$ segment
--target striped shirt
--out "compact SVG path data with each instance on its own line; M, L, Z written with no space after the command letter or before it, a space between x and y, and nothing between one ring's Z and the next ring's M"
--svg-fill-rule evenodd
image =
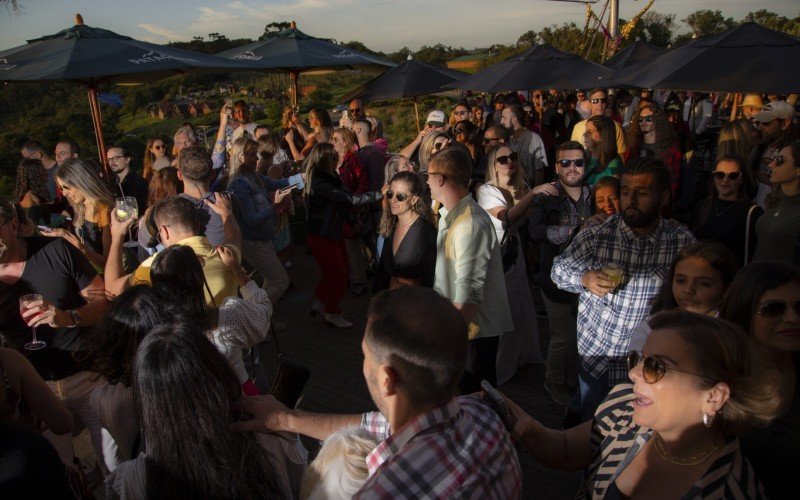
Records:
M565 251L554 259L551 275L553 282L562 290L580 294L577 321L578 352L587 371L599 379L607 371L610 386L628 380L624 359L628 352L632 332L650 313L652 300L658 293L678 252L693 242L694 238L688 229L673 220L661 220L655 230L646 238L639 238L617 213L600 225L581 230ZM600 270L607 263L617 264L623 271L623 283L612 292L601 298L584 289L580 279L587 270Z
M654 431L636 425L633 421L633 385L628 383L618 385L612 389L604 402L600 405L593 419L591 442L592 452L592 463L588 471L588 479L581 498L603 498L612 484L652 436ZM761 485L748 461L742 456L738 439L731 439L724 447L717 458L708 469L680 499L761 499L765 498Z
M415 417L395 432L391 432L387 419L379 412L363 413L361 427L383 440L367 457L369 479L354 497L358 499L450 499L454 498L491 499L519 499L521 488L521 468L508 434L498 415L479 398L465 396L451 399L447 404Z

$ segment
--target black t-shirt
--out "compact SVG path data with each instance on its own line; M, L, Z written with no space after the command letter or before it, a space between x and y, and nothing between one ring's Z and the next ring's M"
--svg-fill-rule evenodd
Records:
M67 479L66 470L53 446L42 435L23 426L8 422L0 422L0 488L3 498L14 499L74 499Z
M26 265L19 280L12 285L0 282L0 329L8 345L25 355L45 380L58 380L81 370L72 357L72 352L76 350L82 328L65 328L55 329L48 326L37 326L37 336L48 344L45 348L35 351L25 350L24 345L31 340L31 330L21 319L19 308L19 296L36 292L54 303L57 308L64 310L77 309L86 303L80 292L89 285L96 276L96 272L86 257L73 246L60 238L31 237L22 239L26 242Z

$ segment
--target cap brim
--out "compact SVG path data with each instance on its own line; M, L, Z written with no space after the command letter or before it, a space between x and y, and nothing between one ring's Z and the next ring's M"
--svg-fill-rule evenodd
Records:
M441 127L445 125L445 123L443 122L439 122L429 121L425 123L428 124L430 124L435 126L437 127Z

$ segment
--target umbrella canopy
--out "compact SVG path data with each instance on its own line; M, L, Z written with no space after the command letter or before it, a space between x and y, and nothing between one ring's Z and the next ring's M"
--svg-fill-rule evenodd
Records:
M443 67L409 59L364 84L346 95L342 100L360 99L367 101L408 98L445 91L441 86L469 76L467 73Z
M586 60L574 54L563 52L547 44L535 46L521 54L512 56L464 79L449 84L444 87L490 92L511 91L533 89L569 89L584 88L596 86L598 77L610 75L613 71L606 67Z
M605 61L603 65L616 71L644 61L648 61L652 58L665 52L666 49L641 40L636 40L618 52L612 57Z
M766 28L754 22L746 22L725 32L702 39L696 39L652 59L627 68L609 78L608 86L620 83L645 88L663 88L712 92L716 91L725 92L760 93L771 92L783 94L797 91L800 87L800 38Z

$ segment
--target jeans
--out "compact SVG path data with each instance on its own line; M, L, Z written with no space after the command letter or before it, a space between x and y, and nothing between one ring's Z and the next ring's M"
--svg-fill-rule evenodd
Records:
M574 303L561 303L550 300L543 292L542 297L547 310L550 339L546 362L546 381L551 385L562 386L570 379L568 375L570 366L574 365L578 358L577 349L577 324L576 309ZM574 374L574 367L572 373Z
M242 240L242 257L263 276L264 282L262 287L267 293L273 305L275 305L285 293L288 289L290 285L290 279L284 267L278 258L272 241Z
M579 383L579 392L574 395L569 407L569 412L579 414L581 423L592 419L597 409L606 397L611 388L609 385L608 372L604 372L599 379L592 375L581 366L578 373Z

